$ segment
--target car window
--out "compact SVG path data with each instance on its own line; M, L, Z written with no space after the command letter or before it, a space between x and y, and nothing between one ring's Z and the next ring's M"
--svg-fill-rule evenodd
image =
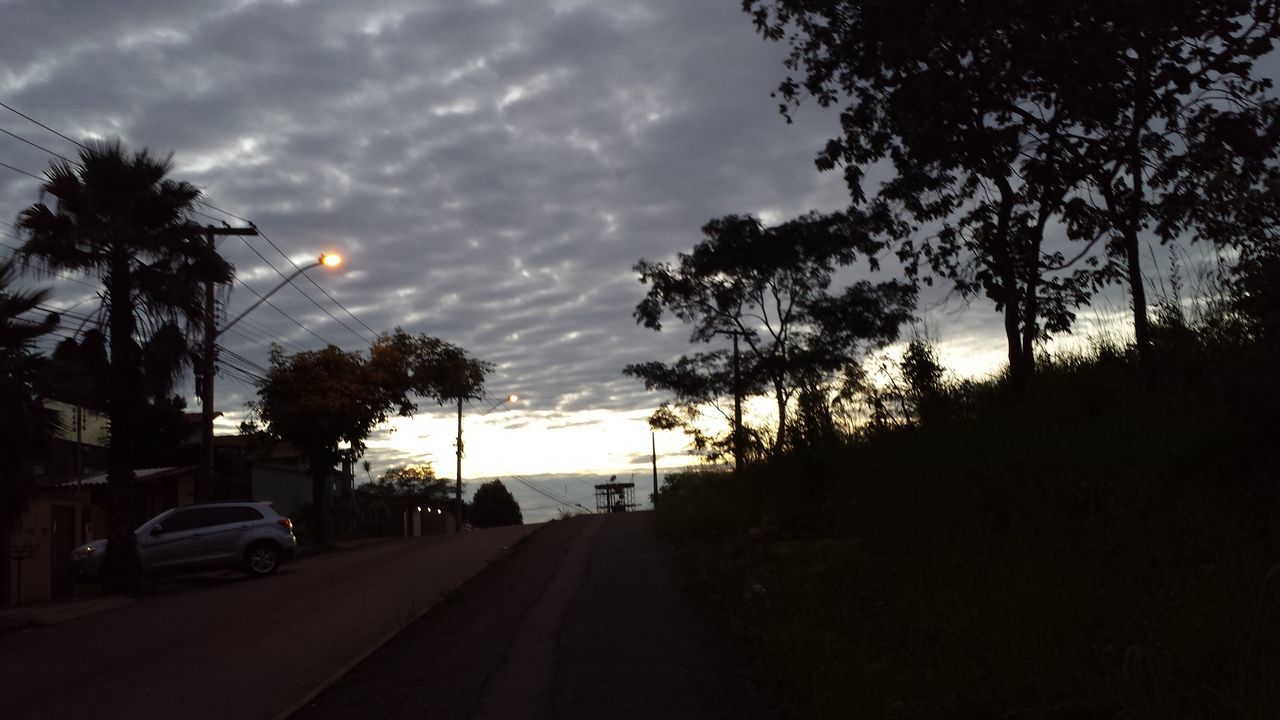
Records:
M207 520L207 509L199 508L180 510L166 518L160 523L162 530L167 533L184 531L206 526L210 524Z
M263 515L254 508L246 506L234 506L230 507L209 508L215 521L208 523L214 525L249 522L263 519Z
M254 508L246 506L232 506L228 507L202 507L179 510L160 523L163 532L170 533L220 525L249 522L262 519L263 515Z

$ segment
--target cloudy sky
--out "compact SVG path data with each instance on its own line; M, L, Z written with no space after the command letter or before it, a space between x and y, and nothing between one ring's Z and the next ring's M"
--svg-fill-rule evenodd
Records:
M671 358L688 349L686 331L673 324L660 334L636 326L630 313L644 292L631 269L638 258L667 259L695 244L708 218L747 212L775 222L811 209L838 210L847 200L840 176L816 172L811 159L837 125L835 115L807 107L787 126L769 93L783 75L783 48L760 41L736 0L556 1L296 0L72 2L68 0L0 0L0 101L73 138L120 137L131 146L175 153L176 173L208 192L208 215L237 227L252 219L268 238L225 238L219 247L238 270L227 313L233 316L278 282L278 270L309 261L325 250L347 258L340 271L312 271L313 278L355 318L307 281L281 292L221 339L241 367L219 375L217 403L231 432L252 392L250 373L261 373L271 340L294 352L333 343L348 349L366 349L372 333L398 327L455 342L499 367L488 386L495 398L519 392L517 403L477 402L467 409L465 477L647 472L650 437L643 419L662 399L619 373L627 362ZM379 433L370 444L374 474L393 463L433 460L441 475L453 476L453 419L449 411L424 406L422 416ZM996 316L985 305L964 313L955 305L932 308L928 320L952 364L972 373L990 368L1002 351ZM0 213L10 219L37 198L37 180L0 167ZM74 157L75 145L0 107L0 128L61 154ZM37 175L48 166L47 152L0 134L0 162ZM80 313L94 305L89 287L55 277L58 305ZM682 438L658 436L662 466L680 467Z

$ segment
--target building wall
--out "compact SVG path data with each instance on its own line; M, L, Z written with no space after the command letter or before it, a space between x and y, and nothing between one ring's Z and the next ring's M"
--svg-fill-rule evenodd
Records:
M48 490L38 493L32 500L27 509L18 519L9 539L9 557L2 560L8 563L7 582L3 595L8 604L15 605L74 595L85 590L76 585L70 576L69 555L71 548L105 534L105 513L101 507L91 503L89 489Z
M298 469L275 466L259 462L253 465L251 475L253 499L271 504L272 508L280 515L292 518L300 517L304 506L311 502L311 481L309 473Z
M302 516L303 508L312 502L311 479L309 471L295 467L284 467L256 461L251 471L252 496L254 500L270 503L277 514L297 520ZM351 493L353 475L334 470L329 473L329 496L331 500Z
M106 485L40 489L18 519L9 539L10 558L0 560L8 562L5 587L0 595L0 604L22 604L93 592L92 588L76 584L70 577L69 554L73 546L107 536ZM190 470L165 476L138 480L138 518L145 520L173 507L192 504L195 477Z

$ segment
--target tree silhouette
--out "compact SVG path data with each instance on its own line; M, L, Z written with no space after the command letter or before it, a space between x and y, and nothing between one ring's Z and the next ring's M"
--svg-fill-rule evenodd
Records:
M854 203L864 203L863 169L884 160L895 170L873 200L904 218L894 226L898 255L913 274L923 269L951 280L965 296L983 292L1004 315L1011 378L1017 386L1034 370L1034 345L1041 335L1069 330L1076 309L1105 282L1126 280L1132 296L1137 347L1144 357L1149 344L1139 245L1145 232L1167 241L1193 229L1204 237L1231 235L1239 243L1253 225L1238 222L1246 213L1218 209L1256 206L1265 165L1275 158L1277 102L1265 96L1271 81L1252 77L1254 60L1271 49L1278 30L1277 0L1111 2L1099 0L1051 4L1013 0L970 2L842 0L817 4L800 0L743 0L762 36L791 46L786 68L801 75L780 83L784 115L806 95L825 107L841 104L841 132L817 156L820 170L843 166ZM1079 253L1045 249L1046 230L1056 222L1067 239L1086 243Z
M48 297L48 290L22 291L12 289L17 273L15 262L10 259L0 262L0 561L8 565L10 530L13 522L25 508L32 489L33 475L32 461L40 440L55 419L42 412L36 400L43 359L33 351L35 341L55 328L59 321L57 314L48 314L37 322L23 317L42 312L39 307ZM7 581L7 573L0 573L0 580Z
M411 336L397 328L394 332L377 338L367 356L333 347L287 355L278 345L272 349L267 375L258 385L258 402L252 406L270 435L291 443L305 455L311 472L313 507L312 528L318 542L327 542L327 479L332 467L344 458L362 456L368 435L392 413L408 417L418 409L413 399L426 396L442 403L463 393L468 397L483 392L483 381L492 365L470 358L462 348L425 336Z
M471 504L471 523L477 527L484 528L523 524L523 517L518 503L499 479L482 484L477 490Z
M106 467L111 496L108 525L111 548L103 569L106 584L119 587L136 585L138 574L134 529L138 523L133 467L139 406L145 397L166 396L184 365L189 362L186 331L205 314L202 290L206 282L229 283L232 267L204 242L201 227L187 217L200 201L200 191L193 185L166 177L172 169L171 157L156 157L147 150L130 153L117 141L91 144L80 153L78 165L56 160L47 171L41 190L42 200L21 212L17 226L27 235L21 254L43 268L95 274L103 280L103 310L97 323L107 338L111 378L106 406L112 434ZM43 200L46 196L54 199L52 207Z
M831 374L856 361L867 346L891 341L914 308L915 293L907 284L856 282L834 296L829 292L836 270L864 256L875 266L874 253L880 246L872 236L873 220L848 214L809 215L769 228L752 216L725 216L703 226L704 240L673 264L641 260L634 268L650 289L633 313L638 323L660 331L664 314L671 314L693 327L691 342L704 343L733 332L742 339L748 361L739 368L743 395L762 385L771 389L777 414L774 448L787 440L789 408L794 395L817 375ZM646 363L626 366L623 373L644 379L648 388L674 391L679 399L707 400L722 393L732 381L724 353L681 358L673 365Z

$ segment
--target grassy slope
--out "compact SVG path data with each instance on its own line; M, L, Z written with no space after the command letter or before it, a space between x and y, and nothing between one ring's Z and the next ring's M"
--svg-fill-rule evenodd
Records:
M1117 358L1106 356L1056 365L1043 374L1031 403L1004 403L992 387L971 392L954 417L928 427L883 433L851 446L793 457L739 478L687 481L659 506L667 531L688 541L695 581L754 649L790 715L797 717L1080 717L1187 718L1280 716L1280 508L1274 373L1267 362L1170 358L1151 381Z

